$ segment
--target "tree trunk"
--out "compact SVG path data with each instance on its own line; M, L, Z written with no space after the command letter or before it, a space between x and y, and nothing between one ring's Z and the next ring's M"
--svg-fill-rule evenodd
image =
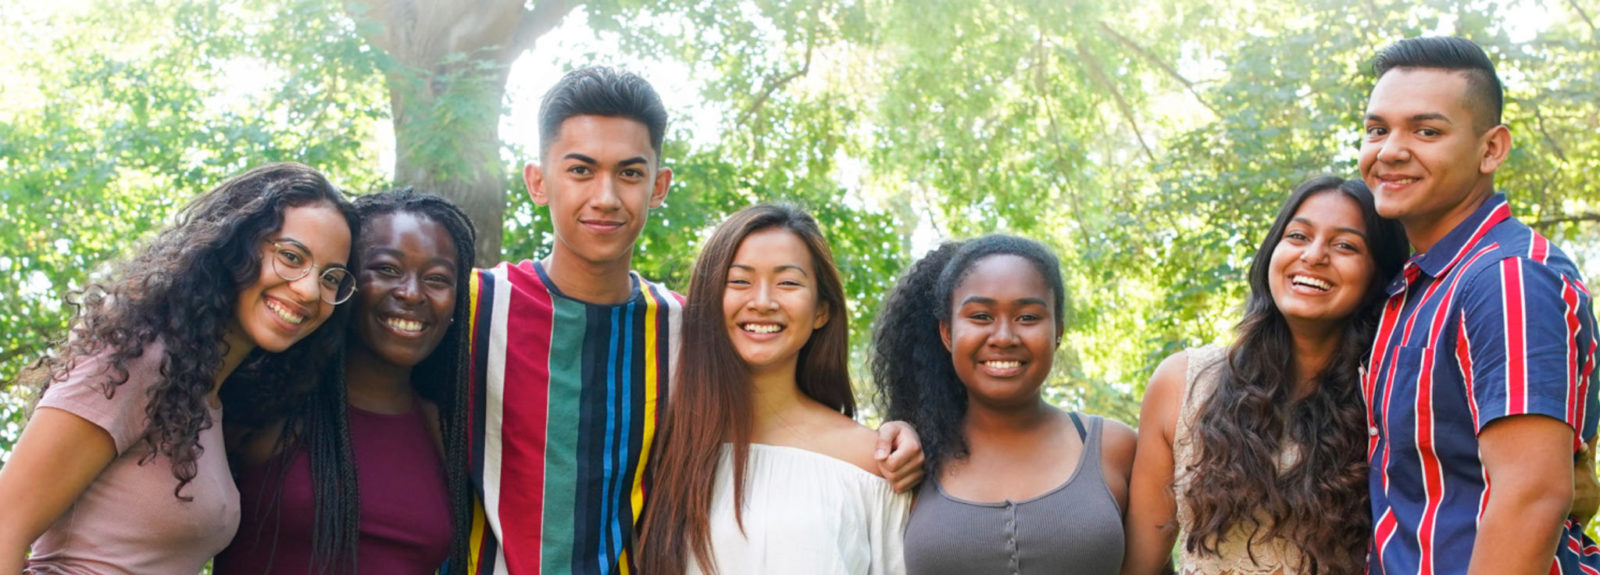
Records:
M485 267L500 261L507 175L500 154L499 123L510 65L541 36L557 25L578 1L542 0L529 10L524 0L346 0L345 5L366 40L389 57L385 70L390 96L396 143L395 184L444 196L459 205L477 226L476 264Z

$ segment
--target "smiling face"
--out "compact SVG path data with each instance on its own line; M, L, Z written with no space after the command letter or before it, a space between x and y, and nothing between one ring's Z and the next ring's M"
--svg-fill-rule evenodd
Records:
M561 123L558 139L547 147L541 166L530 164L525 168L525 180L534 203L549 207L556 238L551 259L563 265L574 264L601 268L628 267L634 245L646 221L650 209L660 206L665 199L671 178L670 170L657 168L658 158L652 147L648 128L642 123L628 118L593 116L574 116Z
M240 290L236 305L235 330L255 345L270 352L281 352L311 333L332 315L335 306L323 301L320 273L327 269L344 267L350 251L349 225L339 210L325 202L284 208L282 228L268 236L259 248L261 260L257 280ZM293 252L285 256L314 263L317 267L314 271L292 282L283 280L272 265L278 251Z
M1471 214L1493 191L1492 174L1504 160L1511 140L1505 126L1476 126L1468 99L1469 79L1462 73L1436 69L1405 68L1392 70L1382 76L1373 89L1367 109L1359 165L1363 178L1374 193L1378 214L1402 222L1413 244L1422 252Z
M1376 266L1370 252L1366 229L1359 203L1334 189L1311 194L1298 208L1272 252L1268 273L1269 288L1275 304L1294 330L1298 326L1331 326L1344 322L1360 308L1371 288Z
M828 310L820 302L813 257L806 245L795 233L783 228L767 228L747 235L735 253L723 294L723 310L729 336L735 349L753 374L794 372L799 354L815 330L825 325L829 318Z
M952 356L955 372L965 385L970 398L995 405L1016 405L1038 400L1040 388L1050 372L1059 335L1052 302L1054 295L1048 283L1027 259L1016 255L1000 254L985 257L973 263L964 280L951 292L951 321L940 324L941 335Z
M414 367L435 350L449 328L458 291L457 278L459 266L455 244L445 227L425 217L410 212L395 212L371 218L361 240L362 267L359 276L354 325L359 344L378 358L400 367Z

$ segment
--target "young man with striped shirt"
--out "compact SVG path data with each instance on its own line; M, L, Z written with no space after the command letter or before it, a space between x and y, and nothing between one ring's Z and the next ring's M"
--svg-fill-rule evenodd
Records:
M533 202L548 208L555 242L548 258L476 270L467 291L471 307L470 340L471 474L482 505L471 524L469 574L624 574L633 572L635 529L650 490L649 455L667 410L670 388L694 382L671 382L679 347L683 297L630 271L634 245L652 209L663 205L673 176L660 162L667 113L654 89L638 75L593 66L568 73L546 95L540 109L541 158L525 167L524 179ZM887 423L880 431L879 460L885 475L903 489L921 477L921 449L908 425Z
M1582 525L1568 518L1573 492L1574 454L1595 434L1597 407L1592 382L1597 348L1591 297L1571 259L1511 214L1504 195L1494 193L1493 174L1510 153L1511 133L1501 122L1502 87L1483 49L1461 38L1412 38L1387 47L1373 62L1378 80L1369 97L1359 166L1382 215L1400 220L1416 253L1391 285L1362 385L1368 406L1370 481L1375 532L1368 570L1374 574L1600 573L1600 550L1582 536Z

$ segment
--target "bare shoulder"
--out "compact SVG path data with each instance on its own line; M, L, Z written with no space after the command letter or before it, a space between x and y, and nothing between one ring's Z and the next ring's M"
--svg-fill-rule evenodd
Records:
M844 461L875 475L879 475L877 462L874 456L878 435L876 431L866 427L844 415L830 410L817 415L816 428L819 432L807 444L808 449Z
M1148 382L1142 404L1139 427L1147 433L1157 431L1170 442L1175 433L1176 423L1180 412L1187 383L1187 374L1189 363L1189 352L1181 351L1164 359L1158 366Z
M1103 463L1126 474L1130 472L1133 466L1138 438L1137 432L1130 426L1120 421L1103 417L1101 443Z

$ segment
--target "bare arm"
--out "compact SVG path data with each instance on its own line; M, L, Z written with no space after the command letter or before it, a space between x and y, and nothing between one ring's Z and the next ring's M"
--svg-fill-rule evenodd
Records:
M0 514L0 573L21 573L27 548L55 521L61 516L116 456L115 444L109 433L93 423L69 412L43 406L35 412L14 449L9 462L0 469L0 507L6 510Z
M878 439L874 457L877 462L879 473L889 481L897 493L903 493L915 487L923 479L924 471L923 467L924 459L919 437L914 428L904 421L891 421L883 424L878 430Z
M1124 524L1127 545L1121 575L1143 575L1172 572L1170 558L1177 534L1175 501L1171 489L1174 478L1173 442L1184 390L1188 359L1184 352L1168 358L1159 366L1148 384L1141 411L1138 437L1129 491L1129 501Z
M1511 574L1542 575L1549 572L1564 521L1570 507L1573 493L1572 461L1573 429L1560 420L1538 415L1518 415L1496 420L1483 428L1479 435L1480 456L1492 487L1477 533L1469 568L1470 575Z

